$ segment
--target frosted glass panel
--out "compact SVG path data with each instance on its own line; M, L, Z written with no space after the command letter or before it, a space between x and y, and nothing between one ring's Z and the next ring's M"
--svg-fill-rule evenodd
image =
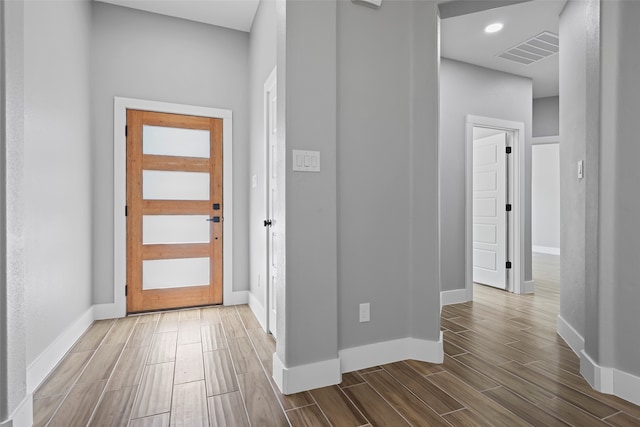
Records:
M143 285L143 290L174 288L202 285L208 285L210 280L210 265L209 258L188 258L184 259L152 260L145 260L142 265Z
M206 158L210 158L210 132L206 130L187 129L155 126L143 125L143 154L178 156Z
M143 199L148 200L209 200L210 194L210 182L209 173L199 172L187 172L165 171L143 170Z
M206 221L209 217L205 215L145 215L143 218L143 244L187 243L208 243L210 240L210 223Z

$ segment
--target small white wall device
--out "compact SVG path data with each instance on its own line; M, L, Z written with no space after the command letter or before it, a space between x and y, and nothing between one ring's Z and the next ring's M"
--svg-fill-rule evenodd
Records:
M374 8L377 8L381 6L382 0L352 0L353 3L359 4L367 6Z

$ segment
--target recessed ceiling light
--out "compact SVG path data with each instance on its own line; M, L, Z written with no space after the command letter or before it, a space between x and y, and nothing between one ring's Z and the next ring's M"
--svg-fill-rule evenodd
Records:
M503 28L503 24L501 23L494 23L487 26L484 31L487 33L494 33L499 31Z

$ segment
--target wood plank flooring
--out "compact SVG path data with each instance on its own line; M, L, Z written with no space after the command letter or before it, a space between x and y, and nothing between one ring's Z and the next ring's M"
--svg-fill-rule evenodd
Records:
M271 377L272 354L275 350L275 341L263 331L247 306L202 308L95 322L34 394L34 426L92 426L212 426L481 426L640 426L640 408L616 397L595 392L579 374L579 360L554 330L559 304L559 257L534 254L535 295L519 296L483 286L475 286L473 302L442 307L442 320L445 342L445 362L439 365L415 361L404 361L344 374L342 384L288 396L279 393Z

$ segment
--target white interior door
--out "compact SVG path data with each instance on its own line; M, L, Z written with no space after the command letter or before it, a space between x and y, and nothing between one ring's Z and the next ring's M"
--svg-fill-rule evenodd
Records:
M506 197L507 191L506 132L476 139L476 130L474 127L473 157L473 281L479 283L503 289L507 289L507 271L506 267L507 255L507 228Z
M277 139L277 122L276 118L277 106L277 90L275 74L275 69L265 84L265 95L267 146L267 217L265 224L267 231L267 298L266 303L268 314L268 332L277 338L276 323L276 302L275 293L279 278L278 258L284 255L280 251L279 239L282 232L282 221L279 216L278 205L280 195L278 191L279 165L279 157Z

